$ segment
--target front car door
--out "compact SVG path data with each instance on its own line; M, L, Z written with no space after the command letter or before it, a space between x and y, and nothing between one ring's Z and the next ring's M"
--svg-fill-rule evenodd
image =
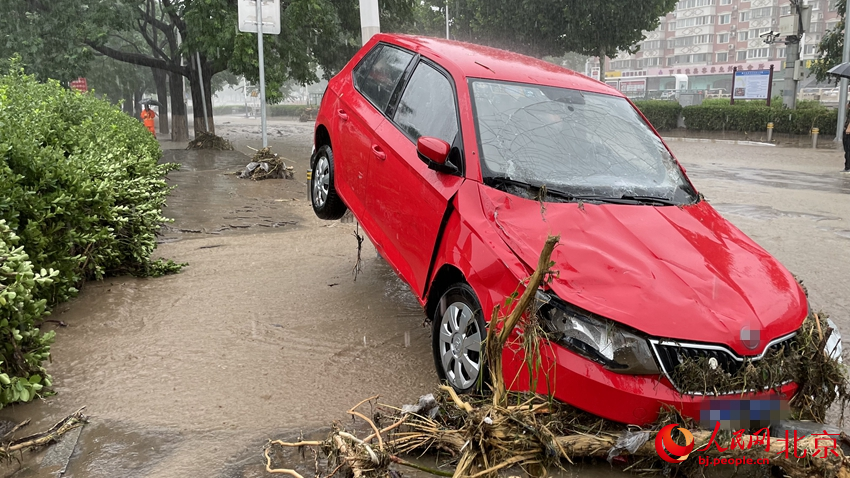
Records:
M423 295L433 254L449 203L462 182L463 155L454 82L448 73L430 61L423 59L416 65L396 106L391 104L388 113L390 120L380 124L372 149L379 153L372 158L370 167L368 208L377 225L381 237L373 237L379 250L419 297ZM417 141L420 136L436 137L452 145L450 161L461 170L456 174L439 173L428 168L417 156Z

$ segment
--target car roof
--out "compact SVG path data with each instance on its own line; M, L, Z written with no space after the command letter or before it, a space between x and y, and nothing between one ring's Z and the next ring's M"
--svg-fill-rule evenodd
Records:
M479 78L537 84L575 89L618 96L623 96L619 91L603 83L555 64L512 52L480 45L437 38L396 34L376 34L373 40L397 45L416 52L451 70L449 63L459 73L468 78Z

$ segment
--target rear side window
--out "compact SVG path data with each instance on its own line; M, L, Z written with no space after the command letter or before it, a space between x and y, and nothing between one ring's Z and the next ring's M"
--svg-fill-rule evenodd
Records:
M442 74L434 68L423 62L418 65L406 87L394 117L394 121L404 133L415 142L420 136L436 137L452 144L458 132L456 108L453 89L449 80Z
M407 67L413 57L412 53L385 45L379 45L368 54L353 70L353 79L355 88L361 93L377 108L382 112L385 112L393 92Z

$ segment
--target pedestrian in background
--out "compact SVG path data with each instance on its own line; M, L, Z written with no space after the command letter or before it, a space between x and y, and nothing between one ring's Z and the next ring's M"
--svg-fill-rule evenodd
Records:
M146 104L144 109L141 114L141 117L145 126L153 135L156 139L156 134L155 130L154 119L156 117L156 113L151 109L149 104ZM845 149L847 149L846 142L845 144Z

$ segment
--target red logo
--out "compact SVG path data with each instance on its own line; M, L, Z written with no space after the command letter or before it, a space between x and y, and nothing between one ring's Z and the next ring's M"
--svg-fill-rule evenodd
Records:
M673 428L678 427L678 424L671 424L662 428L655 437L655 447L659 457L665 461L672 463L679 463L687 459L694 447L694 438L690 431L684 428L679 427L678 430L682 433L685 438L685 445L683 446L676 443L673 439L671 435ZM670 454L680 457L676 459L672 458Z

